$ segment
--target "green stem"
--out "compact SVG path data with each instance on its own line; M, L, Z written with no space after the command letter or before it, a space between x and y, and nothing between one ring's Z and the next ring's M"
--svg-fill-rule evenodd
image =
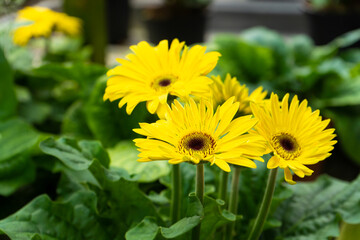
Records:
M195 191L196 195L199 199L202 205L204 205L204 166L203 164L199 164L197 165L196 174L196 180ZM192 234L192 240L199 240L200 238L200 236L201 222L193 229Z
M263 198L262 202L260 206L259 212L251 231L248 240L255 240L259 239L260 235L261 235L263 226L267 218L271 204L274 191L275 190L276 178L278 168L276 168L271 170L269 175L267 184Z
M227 189L228 183L228 172L222 171L221 170L220 176L219 193L218 198L224 200L226 202Z
M232 183L230 196L228 209L229 211L230 212L236 215L237 213L238 198L239 180L241 169L241 167L235 166L235 168L232 179ZM226 231L223 239L230 240L233 238L233 235L235 227L235 222L231 223L226 226Z
M174 164L172 170L173 170L172 175L172 193L171 197L172 199L171 203L172 203L170 215L171 220L172 224L180 220L181 206L181 180L180 165L178 164Z

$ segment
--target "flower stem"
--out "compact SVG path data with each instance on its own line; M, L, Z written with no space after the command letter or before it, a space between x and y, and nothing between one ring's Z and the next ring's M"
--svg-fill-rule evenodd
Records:
M180 220L181 206L181 182L180 165L178 164L174 164L172 170L173 170L172 175L172 188L171 203L172 203L170 215L171 220L172 224Z
M260 235L261 235L263 226L267 218L271 204L274 191L275 190L276 178L278 168L276 168L271 170L269 175L267 184L263 198L260 207L259 212L251 231L248 240L255 240L259 239Z
M228 172L222 171L221 170L220 176L219 193L218 198L224 200L226 202L227 189L228 183L228 174L229 176Z
M195 191L196 195L199 199L202 205L204 205L204 166L203 164L199 164L197 165L196 174L196 180ZM200 236L201 222L193 229L192 234L192 240L199 240L200 238Z
M235 166L235 168L232 179L232 183L230 196L228 209L229 211L230 212L236 215L237 213L238 197L239 179L240 175L241 167ZM233 238L233 234L235 227L235 222L234 222L232 223L231 223L226 226L226 230L224 238L226 240L230 240Z

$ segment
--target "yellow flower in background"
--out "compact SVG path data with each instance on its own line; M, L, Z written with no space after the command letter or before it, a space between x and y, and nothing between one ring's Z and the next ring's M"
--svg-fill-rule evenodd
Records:
M261 103L267 95L267 91L263 91L263 89L261 86L257 88L249 95L249 90L244 83L242 86L236 78L237 77L232 77L228 73L223 83L220 76L212 76L213 83L211 87L214 103L217 106L221 104L233 96L235 96L235 101L240 102L239 108L239 112L246 114L251 114L250 102Z
M280 103L277 95L272 93L270 100L270 108L262 107L255 104L250 104L254 115L259 121L255 128L257 132L267 140L269 147L274 155L268 162L267 167L271 169L279 167L284 169L285 179L289 184L296 184L292 179L292 174L290 170L302 179L305 175L310 176L314 171L305 166L314 164L330 156L334 145L337 141L333 140L335 128L326 129L331 119L323 120L319 114L319 110L313 111L307 105L306 99L299 104L298 96L294 96L291 102L290 107L288 106L289 94L286 94Z
M202 162L209 162L216 165L227 173L231 170L228 163L253 168L257 168L253 160L263 161L261 157L265 150L265 143L264 138L257 134L252 134L246 133L258 122L252 116L248 115L232 120L239 107L239 103L234 102L234 98L230 98L214 112L212 104L206 101L202 101L197 105L192 98L183 106L176 99L169 109L165 119L152 124L144 123L140 123L141 128L133 130L136 132L147 137L134 140L140 152L138 161L145 162L159 160L167 160L172 164L178 164L182 162L189 162L194 164L198 164Z
M174 38L169 49L167 40L161 41L156 47L150 46L147 42L143 41L138 44L130 47L133 53L126 55L127 59L116 59L121 65L109 70L107 74L110 78L107 83L107 87L104 96L104 100L108 99L112 101L122 98L119 104L119 108L127 104L126 110L129 115L138 103L145 101L147 102L147 108L150 113L155 113L158 109L160 105L166 104L169 95L176 96L181 99L186 100L191 95L200 97L209 96L209 86L213 81L206 76L216 65L220 54L216 52L205 53L206 47L198 45L189 48Z
M18 11L18 16L16 20L19 23L24 23L25 25L18 27L14 32L13 40L15 44L24 46L28 43L31 38L42 37L48 38L54 31L61 32L70 35L78 35L81 31L81 20L77 18L69 16L63 13L56 12L44 7L27 7L23 9Z

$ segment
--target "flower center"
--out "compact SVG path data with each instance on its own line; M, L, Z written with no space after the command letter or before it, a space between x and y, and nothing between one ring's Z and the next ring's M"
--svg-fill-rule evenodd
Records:
M278 155L286 160L290 160L294 159L299 156L301 152L301 148L296 139L291 134L285 133L278 133L272 137L272 144L275 150Z
M169 79L165 79L161 80L158 84L160 85L158 86L165 87L171 84L171 80Z
M189 140L187 144L187 147L190 149L198 151L202 149L205 145L205 139L199 138L193 138Z
M200 132L193 132L191 133L186 135L182 137L179 143L178 147L178 151L183 154L193 156L197 155L198 156L200 155L202 158L206 158L207 156L212 155L216 146L216 143L212 136L206 133Z
M157 78L151 83L151 87L157 91L167 91L168 89L177 79L175 76L169 75L164 75L166 76L161 76Z

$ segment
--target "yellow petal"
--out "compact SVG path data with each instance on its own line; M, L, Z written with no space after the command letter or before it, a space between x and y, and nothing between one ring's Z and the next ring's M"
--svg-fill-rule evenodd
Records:
M287 182L292 185L293 185L297 183L292 180L293 178L291 172L289 168L285 168L284 170L284 174L286 182Z

